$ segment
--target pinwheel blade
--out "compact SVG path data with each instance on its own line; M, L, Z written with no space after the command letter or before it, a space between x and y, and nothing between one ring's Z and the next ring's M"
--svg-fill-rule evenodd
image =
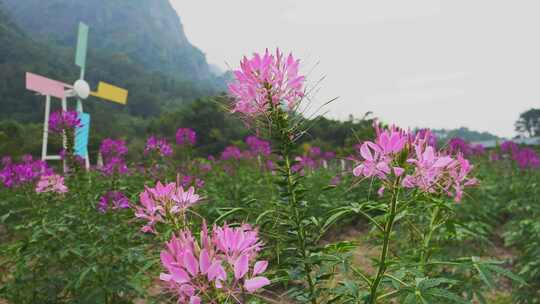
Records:
M26 75L26 88L32 91L37 92L43 95L47 95L62 99L65 97L65 88L70 88L73 86L54 80L50 79L46 77L31 73L27 72Z
M87 25L81 22L79 25L78 33L78 37L76 51L75 64L79 66L81 69L85 69L87 52L88 33L88 29L89 30Z
M126 104L127 102L128 91L122 88L102 82L99 82L97 92L91 92L90 94L93 96L121 104Z

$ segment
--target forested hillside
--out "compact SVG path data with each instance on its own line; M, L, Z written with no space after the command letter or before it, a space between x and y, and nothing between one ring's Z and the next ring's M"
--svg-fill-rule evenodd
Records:
M90 26L91 34L89 38L90 48L103 50L124 57L128 60L139 64L148 70L161 72L178 79L203 81L206 85L219 87L222 83L212 73L203 53L188 41L177 13L172 7L168 0L129 0L46 0L3 0L6 8L20 27L29 33L35 39L51 41L59 45L72 48L75 44L78 23L82 21Z

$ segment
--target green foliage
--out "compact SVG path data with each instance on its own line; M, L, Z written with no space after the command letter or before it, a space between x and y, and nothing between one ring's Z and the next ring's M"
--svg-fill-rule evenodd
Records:
M156 262L153 254L152 239L140 234L136 226L125 224L133 218L133 211L129 209L101 214L95 208L100 195L107 191L110 184L97 176L88 176L84 178L71 179L67 186L78 191L72 191L63 196L43 194L37 195L33 193L33 189L25 188L6 196L6 192L1 193L0 209L2 214L2 225L8 225L9 235L17 236L0 247L0 256L8 260L3 261L9 271L11 277L0 291L2 296L13 303L130 303L134 299L143 297L146 293L145 287L151 280L146 273ZM132 199L136 197L132 189L120 186Z
M518 121L516 121L515 126L516 131L521 134L525 136L531 137L540 136L540 109L531 109L520 114Z

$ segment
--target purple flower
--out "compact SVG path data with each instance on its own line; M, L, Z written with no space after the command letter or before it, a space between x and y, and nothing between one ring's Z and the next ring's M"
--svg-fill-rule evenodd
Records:
M122 175L126 175L129 171L124 159L120 157L113 157L106 160L102 168L100 169L102 173L108 176L111 176L115 174Z
M296 163L291 167L291 168L293 172L297 172L301 175L304 175L306 170L310 170L316 168L316 163L312 158L305 156L299 156L295 158Z
M120 139L118 140L114 140L110 138L105 138L102 142L100 146L100 150L99 150L105 160L108 160L109 158L116 157L121 157L125 156L128 152L128 149L125 141Z
M270 142L261 139L255 136L248 136L245 141L247 145L248 145L250 150L254 155L258 155L269 156L271 153L271 147Z
M238 160L242 158L242 154L239 148L235 146L229 146L225 148L225 149L221 154L221 160L226 160L233 159Z
M524 148L517 151L515 151L512 158L517 162L518 166L522 169L526 169L528 168L535 169L540 167L540 158L536 151L531 148Z
M117 191L109 191L104 195L100 198L98 203L97 208L99 212L104 213L110 209L114 210L119 209L125 209L130 208L130 202L128 198L121 192Z
M43 175L49 175L53 174L53 170L49 168L45 161L37 160L33 160L31 155L26 155L22 157L24 162L20 163L6 162L6 163L0 172L0 181L5 187L10 188L22 186L29 183L33 183Z
M81 126L80 120L76 111L59 111L51 113L49 120L49 130L54 133L60 133L66 130L73 129Z
M324 152L323 157L326 160L330 160L335 158L336 157L336 153L331 151L327 151L329 152Z
M171 155L173 151L171 147L164 138L157 138L154 136L150 136L147 140L147 142L144 150L144 154L147 155L151 153L152 152L156 152L162 157L166 157Z
M205 182L202 180L194 176L190 176L184 175L186 176L183 176L181 183L180 183L182 187L186 188L190 186L195 186L196 188L200 188L204 187Z
M513 154L513 153L518 151L519 149L519 147L515 142L511 141L504 141L500 146L501 152L504 153Z
M316 159L320 157L321 155L321 148L319 147L311 147L308 154L311 158Z
M190 128L179 128L176 133L176 141L177 145L183 146L184 145L189 145L194 146L196 143L196 132Z

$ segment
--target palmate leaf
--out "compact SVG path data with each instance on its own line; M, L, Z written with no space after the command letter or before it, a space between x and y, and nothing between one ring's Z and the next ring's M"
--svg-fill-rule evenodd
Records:
M485 264L485 268L486 268L500 275L502 275L514 281L527 286L527 282L522 279L521 277L502 267L492 264Z
M457 295L456 294L444 289L440 288L432 288L427 291L423 294L434 296L433 297L439 298L443 298L453 303L469 304L471 303L464 300Z
M458 283L458 281L450 279L444 278L427 278L429 279L422 280L418 285L418 289L423 290L432 289L430 288L436 287L442 284L448 284L452 285Z
M492 275L489 270L485 266L485 264L482 264L477 257L472 257L471 260L472 260L473 266L477 271L482 281L491 289L493 289L495 285Z

